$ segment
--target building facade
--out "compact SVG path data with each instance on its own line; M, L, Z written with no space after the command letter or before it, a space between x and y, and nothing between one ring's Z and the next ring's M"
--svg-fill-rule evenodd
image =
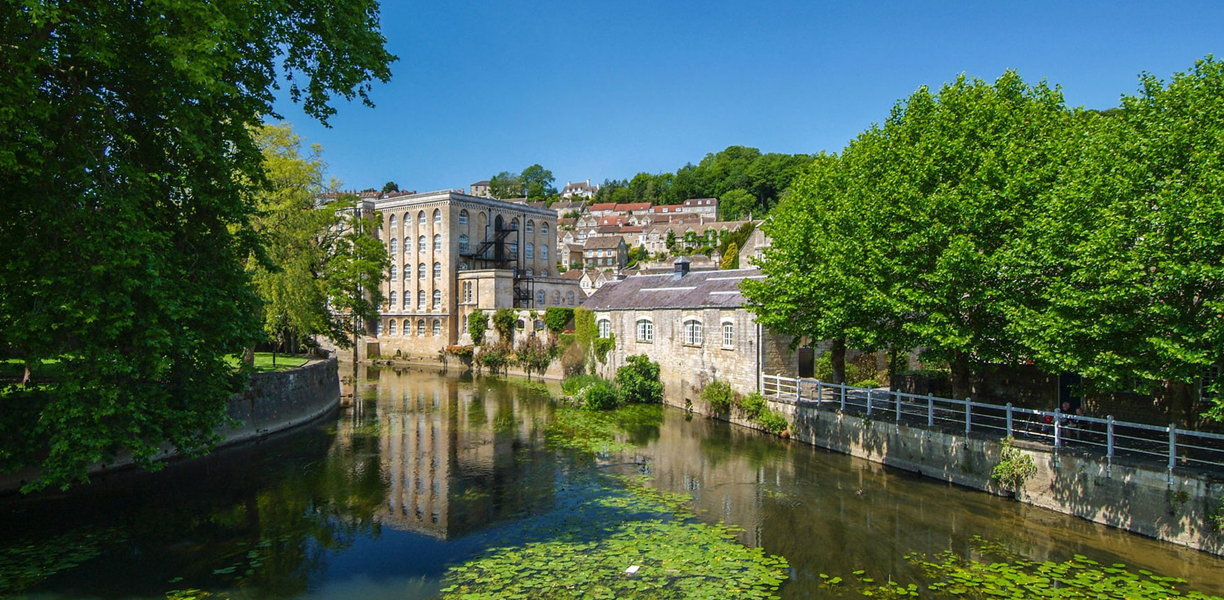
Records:
M567 184L560 192L560 197L568 199L573 198L592 198L599 189L600 185L592 185L589 179L582 182L567 182Z
M448 345L467 343L466 317L477 308L492 311L502 308L542 309L554 305L573 306L580 291L575 282L560 278L555 266L559 256L555 247L557 214L551 210L448 191L442 191L374 201L372 208L381 215L379 236L393 260L382 287L385 303L373 332L381 355L434 355Z
M587 300L585 306L594 312L599 337L614 336L615 345L602 369L605 376L612 376L626 361L626 357L643 354L660 364L666 402L683 407L686 401L696 404L704 387L716 378L729 382L736 391L745 394L757 390L761 372L795 376L798 369L798 358L789 348L791 338L766 332L745 307L745 301L739 290L740 281L764 277L755 269L697 272L690 272L684 258L678 259L673 273L654 275L635 275L619 281L608 281Z

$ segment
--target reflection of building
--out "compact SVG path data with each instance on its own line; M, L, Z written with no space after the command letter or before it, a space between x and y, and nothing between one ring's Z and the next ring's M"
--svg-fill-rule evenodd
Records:
M533 411L544 409L537 403L522 402L513 397L518 388L503 385L487 398L470 384L436 374L419 373L410 378L389 371L380 381L378 402L382 465L390 487L383 515L383 524L446 539L461 537L507 518L550 507L553 495L554 461L544 459L543 432L536 429L538 421Z

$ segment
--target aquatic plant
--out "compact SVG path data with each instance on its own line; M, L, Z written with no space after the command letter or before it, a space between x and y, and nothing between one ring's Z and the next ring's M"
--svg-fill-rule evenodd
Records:
M575 398L581 400L583 408L590 410L605 410L614 409L622 405L622 395L614 385L602 379L598 380L583 388Z
M1001 459L992 470L991 479L1006 488L1018 494L1026 481L1038 472L1031 456L1023 453L1013 447L1014 438L1008 437L1001 440Z
M31 539L11 544L0 549L0 597L28 588L61 571L73 568L100 555L102 543L123 542L124 536L121 531L112 529L95 530L86 529L66 533L45 539Z
M574 508L569 519L548 539L510 547L494 548L483 556L448 569L442 591L443 600L463 600L493 598L570 599L575 598L713 599L730 598L771 598L788 575L789 566L783 557L767 555L761 548L749 548L735 542L736 530L727 526L691 522L690 496L660 492L631 480L622 480L625 488L606 487Z
M580 374L570 376L563 380L562 385L562 389L565 394L572 395L577 393L585 387L602 379L597 376Z

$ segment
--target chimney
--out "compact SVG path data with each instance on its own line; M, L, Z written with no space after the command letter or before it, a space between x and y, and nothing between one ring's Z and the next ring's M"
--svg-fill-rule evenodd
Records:
M690 267L690 260L686 257L681 256L674 263L674 279L680 279L688 274Z

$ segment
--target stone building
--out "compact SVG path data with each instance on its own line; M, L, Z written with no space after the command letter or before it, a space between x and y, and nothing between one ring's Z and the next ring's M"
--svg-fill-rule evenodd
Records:
M627 249L624 239L619 235L610 235L608 236L591 237L586 239L583 248L583 257L584 263L588 269L621 269L627 262Z
M470 195L478 197L489 197L490 180L482 180L471 184L470 189Z
M372 206L382 217L379 235L393 261L382 288L386 302L373 332L381 355L434 355L448 345L467 343L466 316L479 307L487 312L503 308L541 309L554 305L575 306L579 288L573 281L560 278L554 267L559 257L555 245L556 213L548 209L463 194L455 191L441 191L374 201Z
M599 185L592 185L589 179L582 182L571 182L567 181L567 185L560 192L560 197L568 199L573 198L592 198L599 189Z
M728 381L737 392L746 393L758 390L760 373L795 375L798 370L798 356L789 349L791 338L764 331L746 307L738 285L746 279L763 278L757 269L691 272L686 258L677 259L672 273L656 275L639 275L607 282L586 301L585 307L594 311L599 337L615 336L615 345L602 369L605 376L612 376L628 356L644 354L660 364L666 402L683 407L686 401L697 402L702 389L715 378Z
M684 201L682 205L685 213L691 213L700 214L711 220L717 220L719 199L713 198L701 198L699 199L689 199Z

